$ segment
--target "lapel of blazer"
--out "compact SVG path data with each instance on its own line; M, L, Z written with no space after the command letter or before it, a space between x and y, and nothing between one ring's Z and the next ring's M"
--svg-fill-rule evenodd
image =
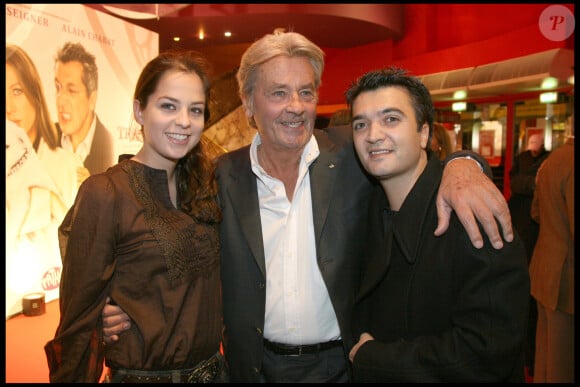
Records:
M96 124L94 137L86 159L85 160L84 164L92 174L104 172L109 167L116 163L114 159L112 144L112 138L108 131L97 116L95 115Z
M103 142L102 129L97 118L94 137L90 147L89 152L83 164L90 170L91 174L99 173L103 169L103 165L105 160L100 160L99 150L103 148Z
M263 240L259 208L259 204L256 178L250 166L249 146L237 154L238 157L232 158L232 162L231 167L228 171L230 184L220 187L226 190L227 197L232 206L232 211L235 215L240 226L243 235L247 242L257 264L265 277L266 272Z
M338 169L336 153L324 149L320 149L320 156L310 165L310 176L313 217L316 246L320 246L320 239L322 235L322 231L327 218L334 190Z

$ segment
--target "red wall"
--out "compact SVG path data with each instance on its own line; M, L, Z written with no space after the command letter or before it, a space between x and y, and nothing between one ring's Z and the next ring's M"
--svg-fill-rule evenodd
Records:
M319 106L340 104L344 104L344 92L351 81L366 71L390 65L395 65L406 68L417 75L421 75L475 66L509 59L557 48L567 48L574 49L574 33L565 41L555 42L544 37L540 31L538 22L541 14L550 4L407 4L405 14L405 36L398 41L389 40L349 49L324 49L326 54L326 67L323 75ZM561 4L567 7L574 13L574 4Z

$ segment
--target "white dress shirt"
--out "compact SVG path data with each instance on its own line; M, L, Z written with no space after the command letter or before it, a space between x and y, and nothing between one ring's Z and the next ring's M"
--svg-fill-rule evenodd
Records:
M251 145L250 154L252 169L257 177L257 182L262 230L264 241L266 272L266 304L264 337L271 341L286 344L311 344L340 339L339 325L329 295L317 264L310 181L308 167L319 155L319 148L314 135L306 146L301 158L299 174L292 202L288 200L283 182L268 175L258 162L257 148L261 141L259 134L256 134Z
M66 150L68 150L77 156L80 161L84 164L84 162L89 155L93 140L96 130L96 115L93 115L93 119L91 123L89 131L86 136L82 142L77 145L76 151L74 148L70 136L62 133L61 142L61 146Z

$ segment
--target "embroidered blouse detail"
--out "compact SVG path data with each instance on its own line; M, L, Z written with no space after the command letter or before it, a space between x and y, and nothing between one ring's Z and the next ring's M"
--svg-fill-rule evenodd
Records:
M194 278L198 275L207 275L208 272L213 271L218 263L212 258L219 254L219 242L217 226L213 225L195 223L191 224L191 219L182 219L188 216L173 207L169 198L166 175L163 171L150 168L136 162L124 163L123 168L128 174L131 188L144 209L145 220L158 242L163 253L171 281ZM197 244L183 242L196 240Z

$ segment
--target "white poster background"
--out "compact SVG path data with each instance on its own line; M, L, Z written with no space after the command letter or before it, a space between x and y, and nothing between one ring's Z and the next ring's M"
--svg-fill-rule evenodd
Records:
M54 78L54 58L58 49L68 42L79 42L96 57L99 79L96 107L96 113L103 124L113 134L115 158L124 153L135 154L141 145L140 133L132 117L132 96L137 79L145 64L158 54L158 34L80 4L6 4L6 43L15 44L24 49L34 62L40 75L52 120L56 122L56 92ZM49 244L31 249L27 247L23 249L16 245L12 224L6 223L7 234L12 240L6 240L6 318L22 311L22 295L35 292L45 292L46 302L57 299L61 265L56 232Z

